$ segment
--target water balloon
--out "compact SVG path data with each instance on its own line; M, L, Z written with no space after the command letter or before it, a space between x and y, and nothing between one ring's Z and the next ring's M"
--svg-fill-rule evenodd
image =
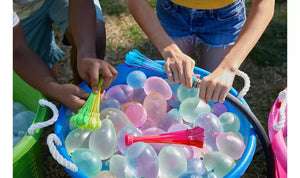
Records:
M144 72L137 70L130 72L127 76L126 81L128 85L134 89L138 89L143 88L145 82L147 78Z
M159 93L166 99L164 100L169 100L172 96L172 91L168 83L163 79L159 77L153 76L154 77L150 77L145 81L144 86L144 90L147 95L148 95L155 92Z
M193 123L196 117L201 113L211 112L210 111L210 106L204 102L204 101L199 98L189 98L185 100L180 104L180 106L179 111L181 116L183 119L185 121L189 123Z

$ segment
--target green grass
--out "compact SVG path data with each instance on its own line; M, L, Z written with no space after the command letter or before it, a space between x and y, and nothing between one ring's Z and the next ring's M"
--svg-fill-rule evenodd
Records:
M124 13L126 14L130 13L128 11L127 4L125 3L120 2L116 0L101 0L100 2L102 9L103 13L105 13L112 16L119 16Z

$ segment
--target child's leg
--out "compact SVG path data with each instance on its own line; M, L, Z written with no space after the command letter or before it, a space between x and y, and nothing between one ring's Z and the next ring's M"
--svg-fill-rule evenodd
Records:
M188 38L174 39L173 40L176 44L181 50L183 53L191 57L192 57L193 53L193 51L195 43L195 37L186 37ZM161 59L162 59L162 57L160 53L158 51L158 58Z
M68 22L68 0L55 0L50 11L49 15L53 22L59 26L63 33L65 38L64 37L63 43L66 45L72 45L70 56L70 63L72 68L73 74L73 83L75 84L79 84L82 80L79 75L78 73L77 66L77 51L73 38ZM96 12L96 54L97 58L102 59L104 59L106 44L105 23L101 8L101 7L98 0L94 0L94 1Z
M232 47L233 46L221 47L210 47L202 43L200 45L200 52L199 67L208 71L212 72L220 63L225 56L230 50Z

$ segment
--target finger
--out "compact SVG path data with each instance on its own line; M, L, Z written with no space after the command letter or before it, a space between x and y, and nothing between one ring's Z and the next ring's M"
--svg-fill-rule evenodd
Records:
M186 87L189 89L193 88L192 87L192 77L193 73L191 69L191 63L187 62L184 67L185 69L184 76L185 74L186 83Z
M222 92L222 87L215 87L212 97L212 99L214 102L219 101L221 90Z
M167 76L170 82L174 82L172 72L170 68L170 66L169 62L166 62L164 66L166 73Z
M206 88L208 88L206 90L205 101L208 102L211 100L212 95L214 91L215 85L212 81L209 81L205 83L209 83L208 84Z
M114 66L110 66L112 75L113 75L113 82L117 77L119 72L118 71Z
M89 72L90 79L91 83L91 88L93 91L93 92L97 94L98 92L98 85L99 75L98 66L93 66Z
M102 70L102 71L104 83L103 82L102 88L105 89L109 87L113 80L113 73L112 75L111 70L106 67Z
M78 89L76 93L74 94L79 98L85 100L87 100L90 94L84 90L78 87Z
M206 84L207 85L205 80L202 80L200 84L200 90L199 95L200 99L205 100L206 90L206 86L207 88Z
M182 65L178 66L177 65L178 73L179 76L178 77L180 81L178 81L182 83L181 84L185 87L187 87L185 76L183 69L184 71L184 69Z
M170 67L173 74L174 80L175 83L179 83L180 82L179 78L179 74L176 66L174 65L170 66Z
M219 99L219 102L223 103L224 102L227 95L230 89L229 87L226 87L222 89L221 92Z

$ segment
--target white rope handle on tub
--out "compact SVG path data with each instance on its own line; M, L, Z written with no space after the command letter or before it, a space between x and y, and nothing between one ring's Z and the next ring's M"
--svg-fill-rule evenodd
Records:
M74 172L76 172L78 171L78 167L76 165L65 158L58 152L54 143L58 146L62 146L62 143L56 134L52 133L53 134L49 134L47 138L47 143L49 150L52 155L53 158L60 164L70 170Z
M280 109L279 110L280 118L279 122L275 123L277 124L273 126L274 131L275 130L278 131L284 127L286 119L285 111L287 103L287 92L288 91L284 90L279 93L278 99L281 103Z
M250 79L246 73L240 70L238 70L236 74L238 76L239 76L244 79L244 86L242 90L240 91L238 96L237 97L238 99L239 97L239 99L244 97L247 93L249 91L250 85Z
M43 128L53 124L57 120L58 116L58 110L55 105L51 102L48 101L44 99L40 99L39 102L40 105L43 106L47 106L52 110L53 114L52 118L44 122L34 123L36 124L31 125L28 129L28 134L31 135L32 135L34 131L40 128Z

